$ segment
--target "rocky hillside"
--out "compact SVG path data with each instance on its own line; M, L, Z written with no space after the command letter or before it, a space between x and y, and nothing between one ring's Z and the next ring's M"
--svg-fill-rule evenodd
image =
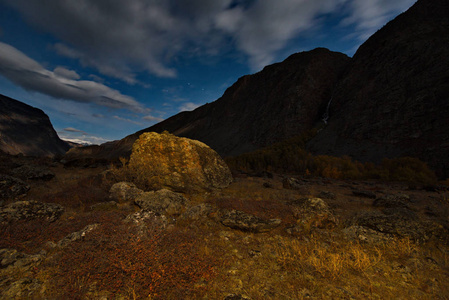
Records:
M426 162L443 177L449 177L449 162L447 153L449 152L449 62L448 58L449 32L449 2L444 0L419 1L405 13L393 20L366 41L357 51L348 70L340 81L330 107L330 117L328 126L309 144L313 151L321 154L348 155L363 161L378 161L385 157L414 156Z
M0 94L0 150L13 155L20 153L29 156L53 156L59 154L63 154L69 149L69 145L60 139L54 129L47 115L41 110L30 106Z

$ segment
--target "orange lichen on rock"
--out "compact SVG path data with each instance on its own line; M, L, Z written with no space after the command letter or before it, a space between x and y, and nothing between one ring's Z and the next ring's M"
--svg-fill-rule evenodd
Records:
M232 181L232 175L227 165L217 153L205 144L198 141L179 137L166 133L160 134L152 132L142 134L134 144L128 167L135 170L139 174L143 174L148 181L149 185L158 188L170 188L178 191L195 190L227 187Z

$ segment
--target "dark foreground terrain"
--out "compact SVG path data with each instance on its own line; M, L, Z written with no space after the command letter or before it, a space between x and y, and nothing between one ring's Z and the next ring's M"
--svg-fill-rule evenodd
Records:
M234 182L225 189L180 194L167 191L145 194L154 198L157 205L149 207L140 200L141 191L131 184L112 187L117 180L115 167L66 168L60 163L45 159L3 156L1 168L0 232L0 299L449 299L449 192L444 185L421 187L395 182L335 180L320 178L303 178L265 173L265 177L234 176Z

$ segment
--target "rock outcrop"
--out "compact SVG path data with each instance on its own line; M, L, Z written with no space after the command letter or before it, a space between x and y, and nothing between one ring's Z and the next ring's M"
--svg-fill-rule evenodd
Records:
M70 146L59 138L50 121L47 115L41 110L5 96L0 95L0 150L12 155L21 154L29 156L52 156L65 154Z
M138 140L134 143L132 152L128 167L135 172L139 174L149 181L149 184L159 188L168 188L177 191L200 190L204 189L223 188L228 186L232 181L232 176L227 165L217 153L206 145L198 141L182 138L166 133L160 134L152 132L142 134Z

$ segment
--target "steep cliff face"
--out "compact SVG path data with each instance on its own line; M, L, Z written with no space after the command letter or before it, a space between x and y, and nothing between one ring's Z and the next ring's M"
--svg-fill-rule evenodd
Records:
M63 154L69 149L69 145L60 139L54 129L47 115L39 109L30 106L0 94L0 150L10 154L23 154L29 156L53 156L59 154Z
M314 152L335 155L349 155L361 161L378 161L385 157L392 157L408 155L418 157L427 162L443 176L448 176L449 162L449 118L449 2L445 0L422 1L418 2L406 12L390 22L366 41L358 50L354 56L350 67L340 81L330 107L329 125L310 143L310 147Z

